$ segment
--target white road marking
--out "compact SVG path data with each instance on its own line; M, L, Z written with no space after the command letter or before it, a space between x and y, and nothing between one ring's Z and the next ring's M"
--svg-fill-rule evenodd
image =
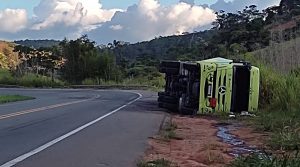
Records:
M0 166L1 167L11 167L38 153L46 149L63 140L73 135L90 126L96 123L113 114L117 112L131 104L137 101L142 98L142 95L139 93L134 93L140 96L139 97L118 108L100 117L95 120L88 123L76 129L75 129L68 133L49 142L31 151L16 158Z

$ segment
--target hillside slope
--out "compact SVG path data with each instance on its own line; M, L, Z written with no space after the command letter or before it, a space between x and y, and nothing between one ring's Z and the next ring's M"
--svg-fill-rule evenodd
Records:
M134 44L124 45L114 47L114 52L117 58L124 58L130 61L135 60L138 58L154 58L159 60L168 59L174 59L176 58L173 52L178 52L178 50L183 51L183 54L189 52L188 49L192 49L206 41L210 40L216 32L212 30L209 30L201 32L195 32L193 33L173 36L163 37L156 38L150 41L147 41Z
M300 37L297 38L289 41L288 41L280 43L276 43L276 42L271 43L269 47L253 52L253 55L257 58L261 60L262 60L262 62L270 65L279 71L286 72L288 72L296 68L300 68L300 46L299 48L300 42Z
M59 45L60 41L56 40L47 40L49 39L43 40L31 40L25 39L27 40L14 41L14 43L25 46L37 49L42 48L48 48Z

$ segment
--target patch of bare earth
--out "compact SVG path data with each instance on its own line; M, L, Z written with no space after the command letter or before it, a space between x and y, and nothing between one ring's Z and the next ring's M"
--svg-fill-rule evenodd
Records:
M228 153L233 149L231 145L224 143L218 138L216 134L218 130L217 127L218 122L212 119L198 118L183 117L177 116L172 116L172 124L176 125L176 129L174 131L176 135L176 138L167 140L162 137L162 135L158 135L154 137L149 139L149 143L150 147L146 152L144 159L146 162L150 161L154 161L160 159L164 159L170 161L174 166L183 167L221 167L225 166L231 162L235 158ZM245 129L235 130L233 133L237 135L243 139L250 144L256 145L262 143L260 134L254 133L251 128L243 128Z
M234 135L238 138L244 141L246 145L251 146L255 146L261 150L267 149L265 145L265 144L269 137L269 134L265 132L265 133L258 132L253 129L253 128L245 126L240 126L240 127L229 132Z

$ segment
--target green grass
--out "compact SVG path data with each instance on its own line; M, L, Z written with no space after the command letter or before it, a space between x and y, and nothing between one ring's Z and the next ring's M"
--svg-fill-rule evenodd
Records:
M62 87L66 85L65 83L57 79L54 79L52 82L52 78L35 74L29 73L24 75L20 77L13 76L12 73L7 70L3 69L0 69L0 84L5 85L14 85L28 87Z
M300 154L298 154L300 147L300 76L299 69L292 71L289 73L281 73L267 65L261 63L250 54L246 54L244 57L254 65L260 68L261 77L260 86L260 93L259 110L256 117L248 119L250 125L263 132L268 132L270 137L266 144L268 152L279 153L277 152L284 153L284 155L273 154L272 156L267 153L261 154L255 154L238 158L229 165L232 167L300 167ZM293 155L294 152L298 152L297 153Z
M263 154L254 154L238 158L229 165L227 166L232 167L299 167L300 165L300 158L298 153L297 153L293 155L286 155L275 157L265 153Z
M270 138L268 142L267 143L267 147L268 145L270 149L275 150L282 150L289 151L300 150L300 115L299 111L292 111L288 112L278 111L266 111L262 112L256 117L251 120L251 124L257 128L257 130L269 132L270 134Z
M17 83L17 79L14 77L12 75L8 70L4 69L0 69L0 84L11 85L16 85Z
M93 85L110 86L125 86L123 87L130 86L145 86L149 88L150 90L157 91L163 89L164 85L165 85L165 81L163 76L150 77L148 76L143 77L139 76L141 77L127 78L117 82L115 81L105 81L101 79L96 79L88 78L82 81L82 84L85 85Z
M168 141L172 139L178 140L182 140L182 138L177 135L175 131L177 129L177 125L173 123L166 123L165 127L164 128L161 133L161 137L162 136L164 140Z
M278 74L273 74L269 72L269 75L265 74L262 83L262 89L266 89L265 92L269 92L260 97L262 102L261 103L261 111L256 118L253 119L253 124L260 130L271 132L271 138L267 144L271 149L276 150L283 150L292 151L300 148L300 83L300 77L293 74L282 75ZM278 75L275 78L274 75Z
M35 99L32 97L17 95L0 95L0 104L12 102L21 101Z
M54 81L49 77L33 74L29 74L31 73L27 74L18 79L18 80L17 84L21 86L30 87L62 87L66 84L65 83L57 79L54 79Z
M249 122L259 130L269 132L271 137L267 144L272 150L276 150L293 151L300 149L300 76L297 70L293 71L289 73L280 73L269 66L261 63L256 59L254 59L249 53L245 57L252 63L260 68L261 75L260 90L260 99L259 106L260 110L257 114L257 117L254 118Z
M170 161L163 159L159 159L157 160L146 162L141 162L136 165L139 167L171 167L172 165Z

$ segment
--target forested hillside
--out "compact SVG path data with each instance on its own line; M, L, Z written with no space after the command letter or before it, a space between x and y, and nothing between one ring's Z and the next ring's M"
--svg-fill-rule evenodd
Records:
M124 58L130 60L134 60L137 58L142 58L149 57L161 60L164 59L176 59L177 53L178 50L182 54L187 54L191 55L200 54L199 49L195 50L195 47L200 45L206 41L208 41L215 35L215 31L211 30L206 30L208 31L190 33L186 33L182 35L173 36L165 37L158 37L150 41L142 42L134 44L125 44L121 42L115 41L111 44L114 46L114 52L118 58Z
M29 40L28 39L24 40L14 41L14 43L25 46L37 49L42 48L46 48L50 47L57 46L59 45L60 41L56 40Z

